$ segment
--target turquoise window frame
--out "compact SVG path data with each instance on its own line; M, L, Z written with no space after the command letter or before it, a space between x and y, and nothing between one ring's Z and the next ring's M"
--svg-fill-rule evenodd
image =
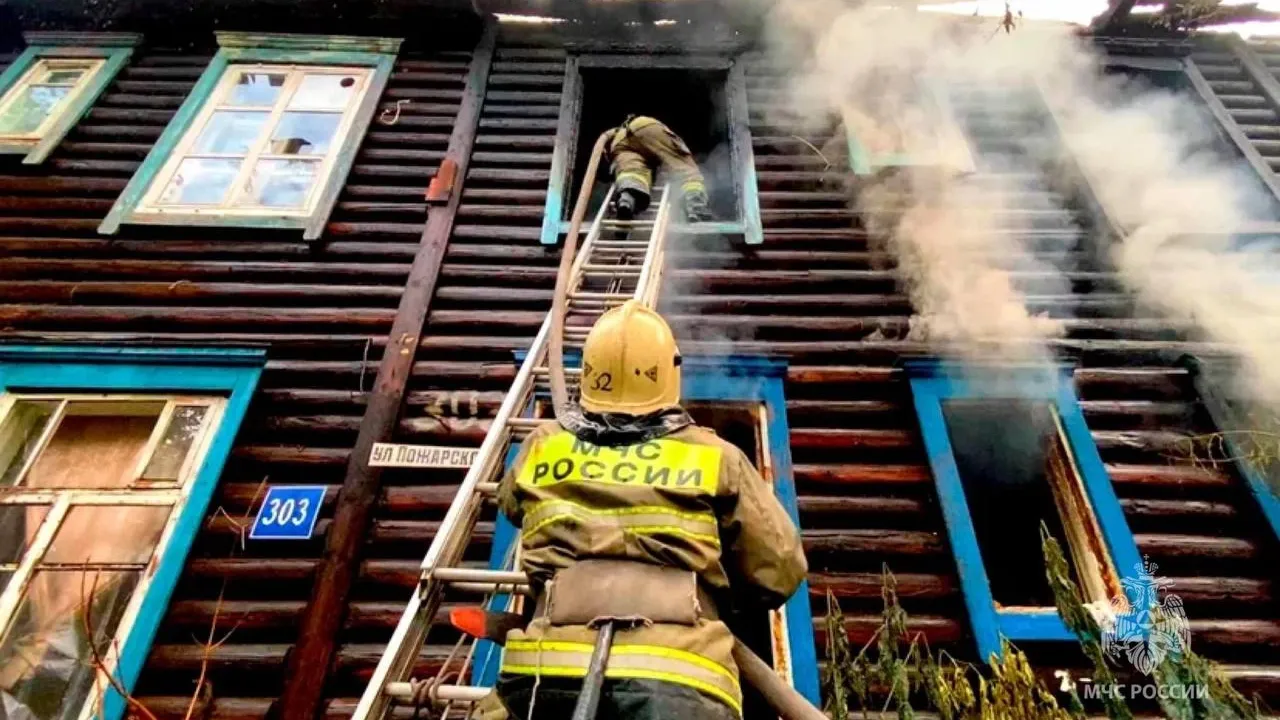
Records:
M728 143L735 193L735 218L731 220L694 223L684 222L682 217L674 216L671 221L672 230L682 235L741 236L746 245L758 245L764 242L763 227L755 162L749 120L749 110L744 58L708 58L660 55L637 56L584 53L569 55L566 62L550 176L540 235L540 244L555 245L570 227L566 204L576 201L576 195L570 197L584 94L583 69L646 69L722 71L726 73L724 91L729 139Z
M873 154L859 138L842 111L841 122L844 128L849 167L852 173L858 176L872 176L885 169L923 166L927 164L907 153L897 153ZM953 109L943 90L935 86L933 82L922 80L920 89L936 111L936 119L940 126L947 126L961 139L967 141L967 137L957 120ZM963 169L971 172L974 168L973 150L970 146L968 152L968 161Z
M316 240L321 236L355 160L356 154L375 113L393 69L402 39L217 32L218 51L99 227L99 234L113 235L124 224L178 225L303 230L303 240ZM368 91L355 110L351 127L323 183L314 212L310 216L171 213L152 215L137 213L139 206L175 150L192 127L229 67L237 63L286 64L372 68Z
M932 361L907 362L906 369L928 459L934 480L972 629L981 659L1002 655L1002 637L1012 641L1076 641L1058 613L997 608L962 485L942 409L944 399L1009 399L1041 401L1051 404L1061 419L1070 454L1074 457L1087 496L1119 578L1127 590L1129 602L1136 606L1142 598L1127 588L1140 588L1136 574L1142 567L1138 549L1075 394L1071 368L1019 367L970 367Z
M214 433L200 468L195 472L187 499L178 511L172 534L153 571L134 622L121 642L114 674L126 691L133 691L186 560L203 521L265 363L265 350L224 348L113 348L97 347L0 345L0 392L104 392L108 393L201 392L226 395L222 418ZM101 713L104 720L123 720L127 702L113 686L106 691Z
M784 388L787 364L784 360L759 356L736 356L714 357L683 356L682 361L682 400L689 402L726 402L763 404L767 413L767 423L764 428L772 471L772 480L775 494L787 510L795 526L799 529L798 496L793 472ZM819 674L808 580L804 580L781 610L790 651L790 671L792 686L816 706L820 706ZM492 688L498 677L501 648L487 641L479 641L472 671L472 683ZM509 551L519 537L519 530L500 512L496 524L489 565L490 569L505 569ZM492 609L506 609L510 601L510 595L496 595L488 606ZM508 449L507 466L514 462L519 450L518 444ZM577 366L579 358L566 356L566 365ZM523 362L525 352L516 353L518 364Z
M34 144L24 143L0 142L0 154L24 154L22 164L33 165L41 164L85 115L129 60L134 49L142 39L140 35L125 33L90 33L28 32L23 35L28 46L0 75L0 98L21 81L28 71L42 59L77 59L106 60L80 93L74 96Z
M1224 386L1238 371L1233 361L1225 359L1204 359L1188 356L1181 359L1180 363L1191 373L1194 387L1214 427L1223 433L1222 440L1233 465L1261 512L1263 518L1276 538L1280 540L1280 500L1268 478L1269 474L1280 473L1280 467L1271 469L1270 473L1247 459L1248 453L1238 440L1238 432L1250 426L1237 402L1224 391Z

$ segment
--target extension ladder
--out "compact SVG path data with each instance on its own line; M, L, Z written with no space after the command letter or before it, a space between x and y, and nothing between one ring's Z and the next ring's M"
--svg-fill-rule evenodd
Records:
M549 313L527 354L422 563L419 582L356 709L352 720L385 720L394 706L444 705L446 718L455 704L467 707L489 695L491 687L443 683L443 678L466 678L476 651L475 640L463 635L435 678L412 678L413 667L448 590L459 593L480 593L488 607L495 596L528 594L527 578L521 571L464 568L463 557L484 504L495 496L509 447L541 424L552 420L523 417L538 393L547 391L549 383L548 348L553 322ZM662 276L667 229L671 207L669 186L656 192L651 209L631 221L605 219L616 189L611 188L573 262L567 287L564 340L567 350L581 347L594 320L607 310L633 298L650 307L656 304ZM564 370L571 389L581 370ZM508 568L514 567L517 559L511 556Z

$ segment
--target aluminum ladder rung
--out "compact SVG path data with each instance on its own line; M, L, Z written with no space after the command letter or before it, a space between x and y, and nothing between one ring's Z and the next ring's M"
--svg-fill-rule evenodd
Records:
M532 589L527 585L472 582L460 582L449 583L450 588L458 591L484 595L495 594L517 594L527 596L532 596Z
M566 367L564 370L566 376L572 376L576 377L581 375L581 368L570 368ZM533 370L534 375L541 377L549 375L549 369L545 367L538 367Z
M583 266L584 277L604 277L616 275L635 276L639 276L642 270L641 265L603 265L589 264Z
M438 685L428 691L428 699L439 702L467 702L472 703L481 701L494 690L490 687L455 685ZM408 682L389 682L386 687L386 695L401 701L410 702L416 701L414 684Z
M570 306L578 310L592 312L603 312L616 307L620 307L624 301L606 301L584 300L569 300Z
M423 573L420 583L439 582L455 589L484 593L498 593L517 592L523 594L529 592L529 582L527 574L519 571L453 567L451 568L438 568Z
M512 438L522 440L526 437L534 432L536 428L534 427L515 427L511 429L511 434ZM550 386L547 384L547 390L549 393Z
M426 579L433 579L448 583L453 582L482 582L502 584L528 584L528 577L526 573L518 571L455 567L441 567L432 570L426 574Z
M567 387L568 392L572 397L576 397L580 391L580 386L576 384L569 384ZM550 394L550 383L540 383L537 388L542 394ZM531 431L521 431L526 436ZM513 432L513 436L517 433Z
M609 250L614 249L630 249L647 250L649 244L648 240L642 241L616 240L598 240L593 246L593 251Z
M534 429L548 423L554 423L554 420L537 418L511 418L506 421L508 426L514 428L523 428Z
M632 220L628 221L618 220L603 220L599 223L600 227L611 228L652 228L657 219L643 219L641 220Z

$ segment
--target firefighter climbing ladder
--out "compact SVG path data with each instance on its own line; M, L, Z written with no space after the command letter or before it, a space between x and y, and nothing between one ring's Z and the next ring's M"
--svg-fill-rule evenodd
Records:
M441 682L444 677L465 678L475 650L474 642L464 649L467 639L461 640L439 674L430 679L412 678L414 666L447 591L485 595L486 606L495 594L521 594L527 590L525 573L506 570L489 570L463 566L463 557L484 504L495 495L509 446L547 420L521 417L539 393L549 389L548 349L554 324L549 313L526 356L421 565L419 585L404 612L353 716L354 720L384 720L393 705L468 704L486 697L491 688ZM604 218L614 192L611 188L572 264L566 290L567 307L563 337L566 348L580 348L592 323L606 310L633 298L652 308L656 303L661 282L670 211L669 187L656 192L650 212L628 222ZM581 373L571 369L565 373L570 386Z

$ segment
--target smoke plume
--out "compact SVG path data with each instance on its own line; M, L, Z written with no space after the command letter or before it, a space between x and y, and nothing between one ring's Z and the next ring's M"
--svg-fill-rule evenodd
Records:
M782 0L770 6L765 55L789 69L790 98L783 122L805 121L814 136L851 127L868 153L909 155L913 165L863 183L857 204L873 246L891 250L913 305L912 334L961 359L1048 360L1052 340L1068 330L1073 273L1111 264L1143 308L1191 330L1194 339L1225 345L1244 359L1251 383L1247 390L1280 400L1280 363L1270 363L1270 331L1280 308L1272 249L1242 249L1231 237L1258 219L1276 220L1277 207L1224 150L1194 93L1157 90L1149 83L1105 74L1098 51L1066 25L1023 24L1007 32L995 19L976 20L825 0ZM1081 168L1092 190L1120 231L1115 237L1082 227L1068 215L1067 202L1049 192L1079 182L1061 173L1068 156ZM1051 318L1028 309L1056 306Z
M940 117L960 118L951 100L974 104L977 119L984 120L988 95L1005 104L1028 85L1025 63L1011 51L1012 34L993 37L994 24L978 25L962 19L813 0L802 0L774 6L770 44L793 70L791 109L797 117L838 119L836 135L852 129L874 171L875 157L910 157L912 164L864 181L856 203L872 250L887 250L897 258L899 274L916 311L909 338L931 341L958 357L1026 361L1048 360L1043 341L1063 334L1062 322L1027 311L1026 294L1061 296L1070 290L1059 261L1068 254L1069 236L1060 239L1059 246L1033 246L1032 219L1014 203L1029 192L1043 195L1041 179L1010 164L1021 151L979 153L957 124L939 122ZM795 48L812 48L805 59L792 54Z

